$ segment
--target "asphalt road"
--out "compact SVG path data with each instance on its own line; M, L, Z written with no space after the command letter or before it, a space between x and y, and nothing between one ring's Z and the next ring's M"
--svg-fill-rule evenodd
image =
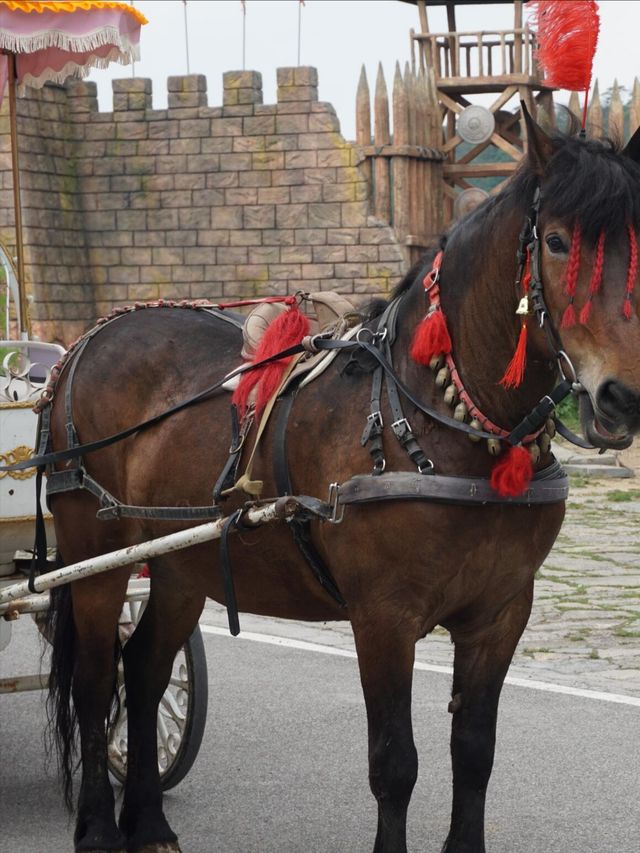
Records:
M366 759L366 720L354 659L207 634L204 639L209 662L209 719L201 752L189 776L165 798L166 811L186 853L371 853L375 829L375 803L368 790ZM640 708L507 685L501 705L498 746L487 811L487 848L490 853L636 853L640 848ZM44 720L42 693L0 696L0 849L5 853L69 853L73 828L64 814L55 775L45 773L42 747ZM409 847L415 853L438 853L447 832L450 800L448 675L417 670L414 689L414 722L421 770L409 813ZM9 648L0 655L0 674L5 675L36 670L37 647L34 628L23 618Z

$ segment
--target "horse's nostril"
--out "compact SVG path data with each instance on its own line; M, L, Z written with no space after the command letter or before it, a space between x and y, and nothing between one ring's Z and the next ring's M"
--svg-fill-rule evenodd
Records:
M616 422L634 420L640 416L640 397L625 385L617 380L609 379L600 384L596 396L597 407L602 414Z

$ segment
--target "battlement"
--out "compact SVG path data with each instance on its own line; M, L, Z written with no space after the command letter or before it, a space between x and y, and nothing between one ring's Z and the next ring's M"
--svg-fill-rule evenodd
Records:
M33 316L41 336L67 343L97 319L122 303L157 299L231 299L326 289L365 294L387 293L406 269L403 254L391 227L371 216L369 182L359 149L340 135L340 124L331 104L319 102L315 68L278 68L276 104L263 104L262 77L257 71L228 71L223 76L223 105L209 107L206 80L201 74L168 78L168 108L154 110L151 80L130 78L113 81L113 111L98 111L96 84L76 81L30 93L18 102L27 286L33 297ZM5 106L0 114L0 167L4 205L0 209L0 235L12 242L11 178Z

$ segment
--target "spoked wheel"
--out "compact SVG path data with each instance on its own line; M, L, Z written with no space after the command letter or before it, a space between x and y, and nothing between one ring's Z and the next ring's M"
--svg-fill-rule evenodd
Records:
M208 678L205 651L200 629L197 625L195 630L176 656L170 681L160 703L157 720L158 762L162 789L167 790L177 785L190 770L197 756L203 737L206 720L208 696ZM123 785L126 778L128 741L127 736L127 712L123 665L121 660L118 669L118 687L120 710L112 730L108 748L108 764L110 772ZM120 623L121 640L124 645L137 625L144 609L146 601L132 601L126 603Z

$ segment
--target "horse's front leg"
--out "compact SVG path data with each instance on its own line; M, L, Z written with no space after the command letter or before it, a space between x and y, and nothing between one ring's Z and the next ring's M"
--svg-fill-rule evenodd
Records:
M361 623L357 618L352 618L362 685L367 709L369 752L369 777L371 789L378 803L378 828L373 853L406 853L406 831L407 809L417 776L418 762L413 737L411 717L411 694L415 644L415 638L399 619Z
M177 595L175 581L155 578L152 568L151 596L140 622L123 651L128 718L128 739L127 772L120 827L126 836L128 853L179 851L177 839L163 813L157 749L157 722L158 706L170 679L175 655L193 631L203 606L204 596Z
M493 764L495 747L497 714L500 692L515 649L530 615L533 592L532 584L506 606L491 626L466 632L462 626L452 627L451 632L455 645L454 676L451 702L449 708L453 716L452 724L451 749L453 772L453 801L450 831L442 853L485 853L484 822L486 792Z

